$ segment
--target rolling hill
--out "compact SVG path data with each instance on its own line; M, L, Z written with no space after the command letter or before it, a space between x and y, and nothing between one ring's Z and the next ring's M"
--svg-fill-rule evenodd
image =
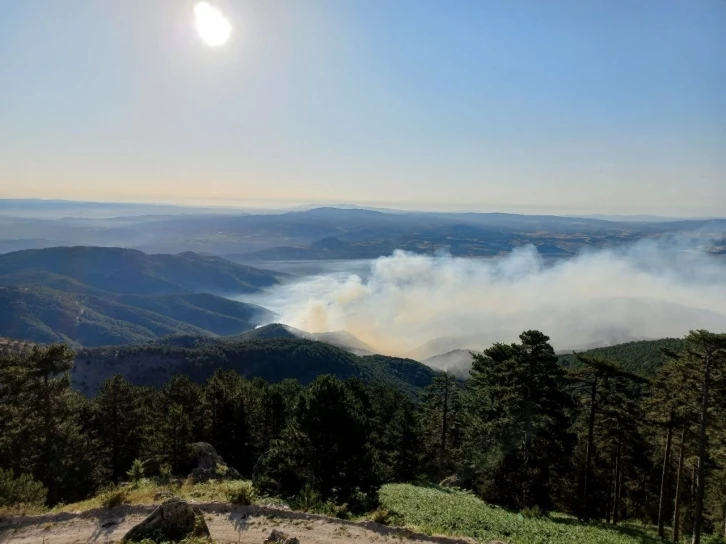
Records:
M311 333L286 325L278 323L272 323L241 334L236 337L236 340L243 340L281 338L299 338L317 341L325 343L342 348L358 355L371 355L375 353L375 349L366 344L345 330L319 333Z
M209 335L228 335L251 329L261 322L269 321L273 314L262 307L228 300L211 294L193 293L150 295L103 295L71 293L36 287L0 287L0 335L42 343L64 342L73 345L92 346L125 344L143 342L174 334Z
M726 252L726 221L715 219L651 222L637 221L627 217L614 221L581 217L535 216L499 213L450 213L389 210L349 209L329 207L273 213L259 211L246 213L198 208L194 214L191 209L169 208L131 211L123 206L104 206L105 212L97 217L88 214L88 208L75 203L30 202L34 219L7 216L15 209L24 209L16 202L0 200L0 253L15 249L70 245L92 245L132 247L150 253L175 253L188 250L227 256L241 262L272 260L374 258L401 249L430 254L445 250L456 256L492 256L511 251L514 247L532 243L544 256L565 257L588 247L609 247L663 234L712 232L720 241L713 242L712 253ZM74 212L84 217L67 217Z
M136 250L111 247L91 247L77 246L18 251L0 255L0 285L32 285L50 287L49 282L67 283L72 280L88 287L115 294L153 294L191 292L203 292L219 294L253 293L277 283L281 274L234 263L219 257L205 256L190 252L173 255L164 254L149 255Z
M197 382L205 381L218 367L232 369L249 378L260 377L273 382L293 377L305 385L321 374L331 374L341 378L357 378L367 381L381 381L393 384L414 396L429 383L438 372L416 361L383 356L358 356L333 345L306 339L294 338L202 339L198 342L188 335L183 342L184 346L176 345L178 340L154 342L139 345L85 349L78 352L73 373L73 385L86 394L94 393L104 380L115 374L120 374L136 384L160 386L175 374L185 374Z
M224 336L238 334L272 319L273 313L259 306L226 299L214 293L249 293L277 283L279 274L236 264L220 258L187 253L176 255L147 255L138 251L116 248L76 247L60 247L40 250L26 250L0 256L0 336L8 336L41 343L64 342L77 346L113 345L144 342L168 335Z
M585 355L603 357L619 363L627 370L647 376L652 374L666 360L662 354L661 349L665 348L676 352L684 347L684 340L674 338L665 338L656 340L634 341L610 346L594 348L579 352ZM561 354L559 358L563 365L570 367L576 367L580 365L575 354Z

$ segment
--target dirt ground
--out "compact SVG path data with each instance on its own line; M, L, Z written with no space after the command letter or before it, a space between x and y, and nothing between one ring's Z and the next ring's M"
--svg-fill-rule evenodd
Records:
M428 536L401 529L387 527L371 522L352 522L274 508L254 506L248 507L217 503L198 503L204 514L213 539L219 544L261 544L274 528L298 538L301 544L328 544L410 542L438 544L471 544L470 540ZM11 518L0 522L0 544L62 544L118 542L128 530L141 521L154 509L154 505L122 506L110 510L97 509L81 513L61 513Z

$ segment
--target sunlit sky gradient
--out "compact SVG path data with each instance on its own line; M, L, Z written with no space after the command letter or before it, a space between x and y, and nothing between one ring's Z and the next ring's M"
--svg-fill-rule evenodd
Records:
M652 213L672 215L726 215L726 0L394 0L209 0L226 14L234 28L228 44L211 49L195 33L192 0L15 0L0 5L0 196L221 204L259 202L350 202L412 207L558 213Z

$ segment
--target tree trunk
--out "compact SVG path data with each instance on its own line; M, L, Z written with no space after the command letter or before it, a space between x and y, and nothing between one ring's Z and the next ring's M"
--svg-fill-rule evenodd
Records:
M676 479L676 486L674 506L673 529L673 539L674 543L678 543L680 536L680 499L682 474L684 459L684 451L685 447L684 443L686 430L684 426L681 432L679 458Z
M618 439L615 463L613 497L614 495L613 504L613 508L612 523L616 525L619 521L620 484L621 464L621 450L620 439Z
M660 495L658 518L658 536L663 539L664 535L664 530L665 508L668 479L668 470L670 462L672 435L672 431L673 431L671 423L673 419L673 415L671 412L667 434L662 473Z
M440 447L439 470L443 473L445 472L446 456L446 445L448 429L448 417L449 395L450 380L448 373L445 376L445 382L442 415L442 430L440 443Z
M596 408L597 380L597 375L593 380L591 388L591 397L588 430L585 469L583 489L583 510L582 517L583 521L588 521L589 517L588 504L589 499L591 470L594 442L594 428Z
M707 424L707 413L709 401L710 369L710 356L707 354L705 358L703 382L703 393L701 405L701 417L699 429L698 452L698 471L697 475L698 479L696 490L694 520L693 539L691 544L700 544L701 537L705 481L705 457L706 453L705 448Z

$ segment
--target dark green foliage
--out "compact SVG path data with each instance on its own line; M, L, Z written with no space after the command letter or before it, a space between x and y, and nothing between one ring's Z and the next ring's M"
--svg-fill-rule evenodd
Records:
M88 366L89 381L119 373L134 383L160 387L174 374L181 373L198 383L206 382L218 368L233 370L246 378L260 377L269 382L280 382L290 377L304 384L309 383L321 374L330 374L342 379L357 378L367 382L376 381L386 382L415 397L429 383L438 372L416 361L380 356L358 356L342 349L325 343L295 338L274 338L261 340L255 339L243 341L207 341L188 346L171 345L167 342L156 342L148 344L81 350L77 358L77 367L74 377L75 384L86 379L85 372ZM91 394L95 390L94 383L87 383L83 390Z
M665 538L676 510L674 529L682 536L715 531L726 523L726 365L726 337L699 330L686 337L681 350L664 350L663 362L649 379L627 369L634 367L586 353L569 369L559 363L544 333L527 330L516 344L496 344L476 356L468 383L445 375L422 373L412 361L359 357L325 344L288 338L223 342L184 336L147 346L85 352L78 365L109 364L110 368L148 362L158 388L136 385L119 376L110 376L91 400L69 390L73 353L61 345L0 358L0 497L7 502L46 495L48 504L84 498L126 478L138 481L142 472L160 482L189 475L200 457L192 454L190 443L209 441L230 468L253 480L258 491L278 495L303 510L344 517L376 507L378 489L382 482L437 481L445 475L445 485L467 488L495 504L517 508L523 516L547 515L554 509L615 524L626 518L658 523ZM228 481L230 501L249 502L252 489ZM271 382L259 376L282 378L287 371L303 379ZM108 492L109 505L123 496ZM315 374L333 368L339 376ZM102 354L104 361L91 360L90 353ZM166 373L160 372L159 360L168 365ZM247 378L234 370L244 368Z
M111 481L116 484L123 478L135 459L140 458L147 414L143 408L142 392L120 376L114 376L105 382L98 394L92 401L91 416L88 427L96 448L96 456L99 461L100 481Z
M446 476L460 464L462 443L464 436L464 424L463 403L461 385L458 380L449 374L443 374L435 377L432 383L423 392L419 419L421 428L426 461L427 472L438 475L438 479Z
M423 446L424 442L419 419L417 415L417 407L411 399L390 384L374 382L367 389L371 434L370 441L375 451L382 480L388 482L411 482L421 475L422 463L424 456Z
M536 505L545 510L551 508L551 483L554 475L565 472L574 438L569 431L570 419L569 413L574 407L572 399L565 387L565 373L545 335L538 331L527 331L520 335L521 344L496 344L481 354L475 354L468 387L468 400L473 424L470 430L480 458L476 460L489 474L484 494L496 502L501 502L521 509Z
M0 467L0 507L9 506L19 504L42 505L46 499L47 491L40 482L35 481L29 474L22 474L16 477L12 469L4 470Z
M620 364L624 370L647 376L652 374L665 362L666 358L663 354L662 349L679 350L684 347L683 339L665 338L666 339L637 341L620 344L612 346L594 348L581 352L586 356L603 358ZM571 368L578 368L582 364L578 359L576 354L559 355L560 362L565 366Z
M48 490L48 501L52 503L71 500L84 495L92 486L92 474L89 456L89 440L81 426L82 415L86 409L87 401L71 390L69 370L71 370L74 353L63 345L55 345L47 348L34 348L29 356L0 359L0 442L0 467L12 468L17 474L30 474Z
M361 509L375 502L376 492L381 480L374 463L373 450L369 441L371 430L364 399L360 398L358 384L342 381L330 376L321 376L312 382L300 398L291 423L283 433L281 439L274 441L271 450L265 459L258 480L262 487L288 497L296 495L308 484L318 493L323 501L331 500L338 504L346 504L353 509Z

